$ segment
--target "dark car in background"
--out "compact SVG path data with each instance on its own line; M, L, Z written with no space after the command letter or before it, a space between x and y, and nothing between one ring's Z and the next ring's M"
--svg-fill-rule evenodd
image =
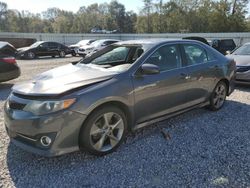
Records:
M236 45L233 39L215 39L211 41L211 46L221 53L225 55L227 54L227 51L233 51L236 47Z
M75 64L70 64L48 71L37 76L28 82L15 85L4 107L4 117L7 132L13 142L20 147L34 153L47 156L54 156L76 151L82 148L93 154L102 155L112 152L122 143L128 131L137 129L185 112L192 109L206 106L215 111L222 108L227 96L234 92L235 62L227 58L209 46L197 41L182 40L146 39L135 41L124 41L113 44L82 60Z
M237 68L236 77L236 83L243 84L250 84L250 43L245 43L245 44L241 46L234 51L230 54L227 55L227 57L234 59L236 63Z
M16 49L10 44L8 42L4 42L0 41L0 82L8 81L19 77L20 75L20 69L17 64L15 58L16 53Z
M70 48L62 44L55 42L50 42L40 41L38 42L37 42L28 47L20 48L16 50L18 50L17 57L20 58L34 59L34 58L42 56L47 56L56 57L54 56L64 57L67 55L72 53Z

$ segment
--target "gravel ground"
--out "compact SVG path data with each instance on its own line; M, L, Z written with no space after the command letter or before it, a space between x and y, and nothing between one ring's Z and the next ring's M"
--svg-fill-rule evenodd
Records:
M163 137L159 129L155 126L151 126L129 135L125 143L115 152L109 155L102 157L95 157L85 153L78 152L54 158L45 158L23 151L11 143L4 129L3 116L3 104L10 91L11 86L15 83L29 79L36 74L57 66L73 61L77 60L77 58L67 58L63 59L43 59L31 61L17 61L22 69L22 76L16 80L0 84L0 187L74 187L238 187L250 187L250 87L238 86L234 93L230 96L223 109L217 112L211 112L205 109L200 109L192 111L168 120L159 124L171 137L167 140Z

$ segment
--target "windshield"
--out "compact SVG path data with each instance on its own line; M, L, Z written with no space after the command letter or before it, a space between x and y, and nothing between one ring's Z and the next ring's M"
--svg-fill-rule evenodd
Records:
M132 45L128 46L116 45L111 45L111 46L101 51L100 50L101 55L93 55L91 56L87 59L83 60L80 63L96 66L114 71L122 71L126 70L140 57L141 57L148 47L140 45Z
M250 55L250 44L246 45L244 45L235 50L232 54L237 55Z
M37 47L44 42L40 41L38 42L36 42L29 47Z
M99 40L94 42L91 44L91 46L96 47L100 46L104 41L103 40Z

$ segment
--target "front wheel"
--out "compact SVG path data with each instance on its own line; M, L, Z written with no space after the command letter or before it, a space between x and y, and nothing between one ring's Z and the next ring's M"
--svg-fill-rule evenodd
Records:
M30 59L34 59L35 58L35 54L32 52L28 52L27 54L27 58Z
M127 128L127 122L126 117L122 110L116 107L112 106L106 106L106 107L99 109L92 114L90 116L84 125L80 133L80 146L87 150L89 152L95 155L104 155L113 152L122 142L126 134Z
M216 111L222 108L225 102L227 94L227 88L226 84L222 81L220 81L216 86L212 94L211 94L209 107L212 111Z

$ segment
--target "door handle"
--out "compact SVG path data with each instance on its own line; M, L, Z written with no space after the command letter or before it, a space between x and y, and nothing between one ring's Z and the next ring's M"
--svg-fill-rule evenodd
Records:
M181 75L181 79L185 79L186 80L191 79L191 76L187 74L183 73L181 73L180 77Z

